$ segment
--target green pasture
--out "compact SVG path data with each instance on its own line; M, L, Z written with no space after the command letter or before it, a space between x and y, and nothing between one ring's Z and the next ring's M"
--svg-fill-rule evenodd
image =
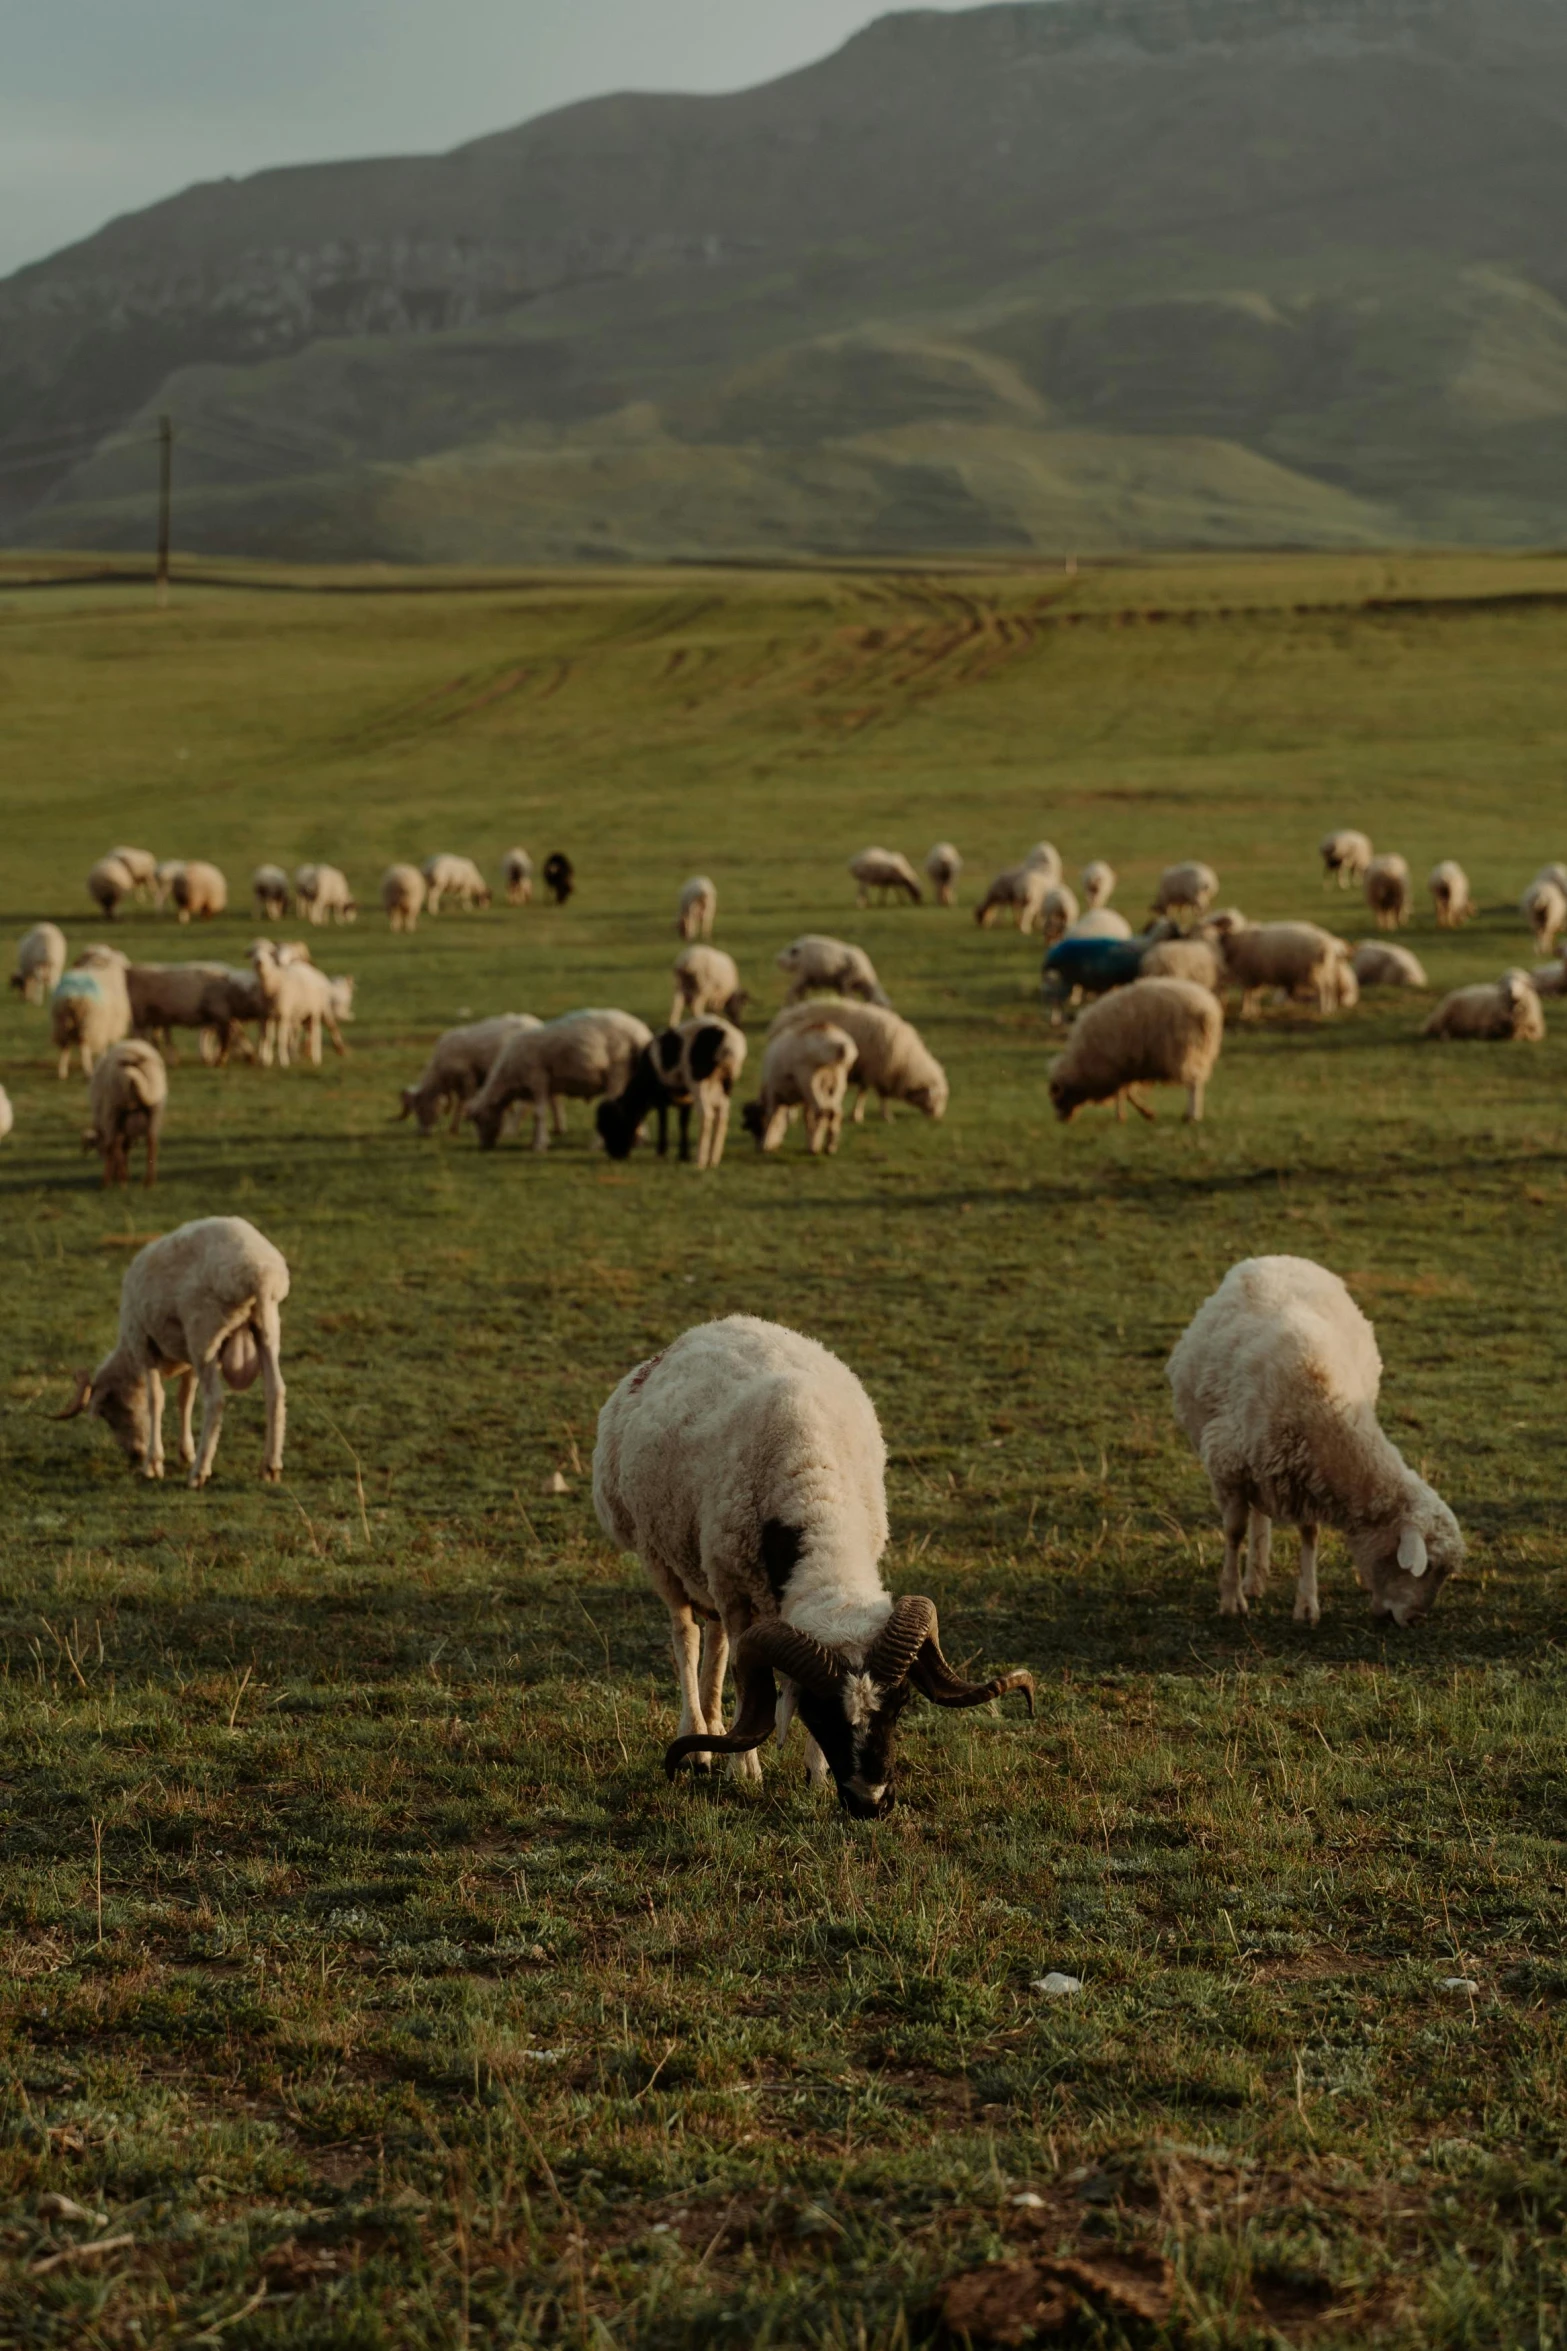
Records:
M864 844L963 849L966 903L1037 838L1114 862L1134 915L1167 861L1206 856L1229 903L1367 929L1358 900L1323 893L1313 846L1330 823L1359 823L1416 870L1457 855L1483 909L1461 936L1411 929L1436 989L1534 960L1515 899L1543 859L1567 856L1567 561L1352 556L1035 573L221 574L156 611L146 588L16 558L0 569L3 945L47 913L79 948L104 934L82 879L116 840L222 864L236 911L195 936L141 908L118 927L135 956L244 955L250 867L327 856L358 886L361 920L311 943L360 984L351 1058L288 1072L176 1062L159 1189L105 1195L80 1144L84 1087L56 1081L41 1012L0 1003L0 1072L17 1117L0 1159L6 1274L0 1383L0 2343L33 2346L905 2346L937 2341L947 2282L993 2257L1167 2260L1162 2319L1092 2287L1066 2329L1099 2344L1559 2346L1567 2332L1567 1554L1562 1332L1567 1299L1567 1006L1536 1048L1422 1044L1425 999L1380 994L1333 1023L1285 1009L1228 1036L1203 1126L1050 1117L1036 944L931 908L855 913L844 859ZM660 1605L598 1535L587 1480L596 1410L624 1369L691 1322L738 1309L785 1319L840 1351L876 1399L891 1450L889 1582L935 1595L954 1660L1035 1669L1040 1712L906 1717L896 1817L857 1828L764 1754L764 1789L664 1784L675 1706ZM757 1157L737 1124L719 1173L592 1153L584 1110L545 1158L393 1124L398 1094L441 1027L490 1010L668 1009L675 890L698 869L719 884L719 936L754 991L752 1052L781 986L771 956L806 928L858 939L951 1074L946 1123L868 1119L833 1162ZM1291 1542L1249 1622L1219 1621L1212 1500L1171 1419L1162 1363L1189 1314L1239 1256L1301 1252L1342 1271L1378 1325L1388 1429L1458 1510L1471 1562L1417 1635L1374 1627L1333 1539L1317 1634L1290 1623ZM216 1211L250 1216L288 1256L286 1483L260 1485L260 1393L232 1400L211 1488L133 1483L101 1426L49 1419L114 1334L119 1280L137 1239ZM383 865L450 847L494 867L511 842L574 857L578 896L388 933L374 903Z

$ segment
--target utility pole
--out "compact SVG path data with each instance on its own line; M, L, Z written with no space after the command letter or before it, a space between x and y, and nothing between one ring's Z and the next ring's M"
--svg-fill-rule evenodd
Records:
M174 431L172 418L164 413L159 420L159 499L156 586L156 599L159 610L167 607L169 589L171 528L172 454Z

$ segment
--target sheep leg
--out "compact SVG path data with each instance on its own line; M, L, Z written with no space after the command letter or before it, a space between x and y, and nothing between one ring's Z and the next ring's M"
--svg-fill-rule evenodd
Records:
M1247 1567L1242 1589L1248 1599L1261 1597L1266 1589L1271 1561L1271 1519L1254 1505L1248 1513L1247 1534Z
M342 1036L339 1025L334 1015L329 1011L323 1015L326 1028L331 1038L335 1051L339 1057L348 1057L349 1050Z
M1205 1088L1204 1081L1200 1078L1192 1081L1188 1088L1186 1117L1188 1122L1195 1123L1202 1122Z
M1125 1124L1125 1093L1123 1089L1117 1091L1115 1097L1115 1118L1117 1123Z
M208 1481L220 1435L225 1396L219 1357L215 1353L202 1367L199 1375L202 1406L202 1422L199 1449L187 1481L192 1488L200 1488Z
M729 1777L740 1782L760 1783L763 1777L760 1755L754 1750L729 1756ZM739 1607L731 1611L723 1626L726 1656L729 1642L737 1642L750 1621L751 1611L748 1604L742 1602ZM721 1711L714 1715L715 1727L721 1727Z
M1317 1572L1320 1529L1316 1522L1301 1525L1298 1581L1293 1613L1294 1621L1316 1627L1320 1618Z
M450 1126L450 1131L454 1136L460 1131L466 1106L466 1098L459 1093L453 1096L453 1110Z
M1134 1088L1129 1086L1126 1090L1126 1099L1142 1117L1150 1122L1155 1122L1156 1113L1140 1100Z
M682 1702L677 1736L684 1737L707 1732L708 1726L701 1699L699 1676L700 1633L690 1604L670 1605L671 1645ZM699 1755L691 1758L692 1770L705 1773L712 1769L712 1758Z
M723 1689L729 1654L728 1636L721 1621L714 1618L702 1627L699 1672L699 1711L703 1725L713 1735L722 1735L725 1728L723 1716Z
M264 1389L266 1413L266 1434L263 1482L281 1483L286 1424L286 1389L281 1370L281 1324L276 1306L264 1304L256 1334Z
M861 1084L857 1091L851 1115L853 1123L864 1124L867 1088Z
M308 1043L308 1055L311 1065L319 1068L322 1063L322 1018L319 1012L311 1012L306 1023L306 1032Z
M179 1405L180 1423L179 1458L182 1468L189 1470L195 1459L195 1445L193 1429L193 1414L196 1391L196 1376L193 1368L186 1368L179 1375Z
M548 1093L534 1096L534 1133L533 1148L536 1153L545 1153L549 1146L549 1131L551 1104Z
M146 1375L148 1393L150 1424L149 1447L143 1475L153 1479L163 1479L165 1462L162 1428L165 1399L163 1383L157 1367L149 1367Z
M706 1165L711 1169L719 1166L724 1152L731 1109L731 1093L726 1084L720 1088L712 1107L711 1125L707 1141L707 1154Z
M690 1156L690 1133L691 1105L689 1100L682 1100L678 1106L678 1127L679 1135L678 1156L680 1164L687 1164Z
M556 1136L562 1136L567 1132L564 1097L555 1094L551 1099L551 1108Z
M1220 1614L1226 1616L1246 1615L1247 1603L1241 1587L1239 1565L1240 1549L1248 1521L1248 1505L1243 1497L1231 1496L1223 1504L1223 1521L1225 1548L1219 1587Z

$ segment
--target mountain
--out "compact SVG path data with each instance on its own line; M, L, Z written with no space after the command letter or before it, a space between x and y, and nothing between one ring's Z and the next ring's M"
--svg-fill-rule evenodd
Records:
M150 538L156 415L176 418L177 541L185 547L297 557L490 560L1394 541L1544 542L1567 532L1567 0L1022 0L1016 5L886 16L824 61L761 88L718 98L620 96L571 107L444 155L286 169L190 189L0 283L0 530L13 541L124 547Z

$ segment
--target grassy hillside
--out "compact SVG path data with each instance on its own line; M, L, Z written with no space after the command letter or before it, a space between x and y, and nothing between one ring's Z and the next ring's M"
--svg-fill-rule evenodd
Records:
M1358 821L1416 868L1460 856L1483 910L1462 936L1410 933L1438 988L1531 958L1513 902L1561 837L1567 565L1353 555L1057 571L542 574L471 580L249 571L232 587L70 586L57 562L0 567L7 937L47 913L86 943L85 867L113 839L220 860L236 889L260 859L341 861L367 907L390 857L567 847L581 879L572 904L441 920L395 940L369 911L317 951L360 979L351 1058L289 1073L177 1063L160 1189L105 1197L79 1147L83 1088L53 1077L39 1013L0 1003L0 1073L18 1114L0 1169L13 1246L1 1375L0 1694L7 1800L0 1859L0 2335L33 2344L928 2343L948 2280L994 2255L1086 2260L1104 2342L1554 2346L1567 2308L1563 2247L1563 1439L1554 1390L1567 1193L1559 1126L1567 1021L1532 1049L1422 1045L1423 1000L1374 999L1330 1025L1288 1010L1229 1033L1202 1128L1049 1117L1035 944L932 908L856 914L843 859L865 843L961 845L966 897L1038 836L1115 863L1133 913L1169 859L1204 854L1246 909L1367 926L1354 899L1323 896L1312 849L1330 822ZM1039 1719L909 1711L895 1819L853 1829L771 1760L763 1792L665 1786L659 1762L676 1717L660 1605L596 1532L586 1476L596 1409L624 1369L694 1320L735 1309L779 1316L832 1344L867 1382L888 1431L894 1588L933 1592L954 1658L1037 1671ZM860 939L952 1075L947 1121L867 1120L827 1164L734 1142L718 1175L592 1154L583 1112L548 1156L417 1136L390 1116L436 1031L471 1011L666 1006L675 889L697 868L719 884L719 935L768 1010L775 949L807 927ZM1170 1414L1162 1361L1193 1308L1239 1255L1281 1248L1340 1269L1378 1325L1387 1428L1459 1511L1471 1564L1416 1636L1374 1627L1331 1540L1317 1634L1290 1623L1288 1539L1274 1594L1242 1625L1216 1618L1214 1509ZM250 1215L289 1256L287 1484L261 1487L259 1403L234 1398L210 1490L134 1485L99 1427L47 1418L113 1333L118 1282L136 1237L225 1210ZM143 910L122 925L136 955L242 954L244 913L193 937ZM1107 2299L1110 2255L1171 2263L1162 2332ZM1031 1988L1052 1967L1084 1979L1075 2000Z

